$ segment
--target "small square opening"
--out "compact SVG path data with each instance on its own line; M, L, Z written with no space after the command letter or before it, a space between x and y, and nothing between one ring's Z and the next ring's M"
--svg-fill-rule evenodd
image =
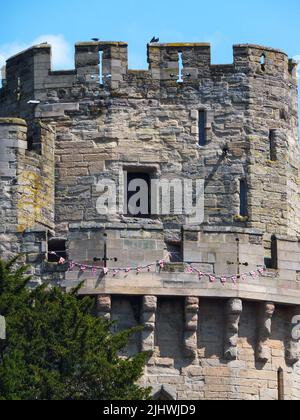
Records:
M68 259L67 258L66 245L66 241L65 239L53 238L48 241L48 262L53 262L51 263L59 262L60 258Z

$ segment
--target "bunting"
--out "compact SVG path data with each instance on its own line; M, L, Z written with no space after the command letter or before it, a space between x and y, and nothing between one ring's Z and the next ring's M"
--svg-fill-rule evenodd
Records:
M58 264L62 265L67 264L70 272L77 268L83 273L89 271L96 275L100 274L105 275L112 274L113 278L122 273L128 274L134 272L138 275L144 272L160 271L164 269L167 263L167 260L160 260L153 263L142 266L119 268L112 268L93 266L80 263L73 261L68 261L54 252L49 253L58 257ZM202 272L196 268L191 264L186 263L186 273L193 274L197 274L200 280L207 278L209 279L210 283L215 283L218 281L224 285L230 282L236 285L240 279L241 282L246 282L249 278L256 279L261 276L263 276L266 271L266 267L259 267L257 270L245 273L234 275L217 275L213 273Z

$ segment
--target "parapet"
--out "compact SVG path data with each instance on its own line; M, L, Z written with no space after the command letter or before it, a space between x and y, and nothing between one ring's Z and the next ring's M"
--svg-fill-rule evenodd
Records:
M176 80L180 77L184 80L189 80L196 79L200 76L205 76L209 71L211 63L211 46L207 43L173 43L161 44L155 43L153 44L148 44L148 58L149 68L154 79L167 80ZM180 63L183 69L181 76L180 74Z
M234 64L236 69L240 70L244 69L248 71L277 75L284 74L289 72L291 75L290 62L287 54L281 50L268 47L251 44L238 44L233 47L234 53Z
M122 77L128 72L128 47L127 43L109 41L107 42L89 42L77 43L75 46L75 65L79 82L97 82L103 84L109 82L114 86L119 82L122 81ZM101 67L99 72L99 66Z

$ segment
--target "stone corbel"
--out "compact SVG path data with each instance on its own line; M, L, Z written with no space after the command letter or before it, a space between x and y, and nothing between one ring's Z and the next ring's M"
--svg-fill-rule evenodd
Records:
M98 317L102 317L109 321L111 320L111 296L109 295L100 295L98 296L97 297L97 315Z
M270 360L271 356L271 351L268 345L268 341L271 337L272 325L272 318L274 314L275 310L275 304L270 302L268 303L263 303L261 309L259 321L258 339L257 350L257 360L261 362L266 363Z
M286 358L288 363L292 365L300 361L300 307L297 307L296 310L292 310L292 317L290 325L290 332L288 346L286 352Z
M226 321L226 330L224 350L224 355L227 360L237 360L238 356L238 349L237 349L239 334L239 329L240 317L243 309L243 305L242 300L238 299L230 299L227 304L226 313L227 318Z
M185 321L184 342L186 354L189 357L197 358L197 350L198 346L197 339L198 319L199 305L199 298L195 297L186 297L185 302Z
M144 326L144 330L142 332L142 351L154 351L155 347L155 332L156 322L157 300L157 296L143 296L142 315L142 321Z

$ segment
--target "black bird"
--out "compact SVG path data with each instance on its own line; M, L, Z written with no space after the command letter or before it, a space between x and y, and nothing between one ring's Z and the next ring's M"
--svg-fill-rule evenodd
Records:
M99 41L99 38L92 38L92 41L97 42Z
M150 43L158 43L159 42L159 38L156 38L155 36L151 39Z

